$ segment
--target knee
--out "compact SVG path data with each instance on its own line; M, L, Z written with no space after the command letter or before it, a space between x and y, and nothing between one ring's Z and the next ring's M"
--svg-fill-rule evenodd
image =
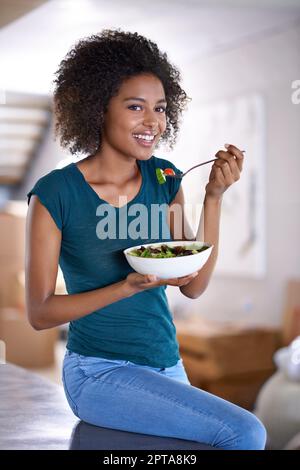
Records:
M266 430L264 426L258 418L252 413L248 413L246 419L243 420L239 431L239 436L237 440L238 449L243 450L264 450L266 444L267 434Z
M214 441L213 445L228 450L264 450L265 447L267 434L265 428L259 419L253 414L241 408L235 408L239 412L234 414L228 422L226 427L223 427L222 432L218 434L218 439Z

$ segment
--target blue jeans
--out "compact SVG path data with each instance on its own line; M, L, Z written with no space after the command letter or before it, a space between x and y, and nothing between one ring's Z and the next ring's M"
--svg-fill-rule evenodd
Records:
M267 432L261 422L251 413L244 409L191 385L188 379L181 358L176 365L168 368L156 368L137 364L124 360L115 360L84 356L67 350L63 364L63 383L67 400L74 414L83 421L97 426L137 433L176 438L200 442L223 449L246 450L264 450Z

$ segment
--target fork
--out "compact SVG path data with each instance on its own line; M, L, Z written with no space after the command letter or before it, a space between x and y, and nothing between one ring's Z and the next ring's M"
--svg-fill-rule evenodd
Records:
M164 174L164 176L174 178L182 178L189 172L193 169L200 166L207 164L214 161L218 160L218 158L214 158L216 159L213 159L203 162L192 167L190 169L183 173L177 174ZM240 151L243 153L245 153L245 150Z

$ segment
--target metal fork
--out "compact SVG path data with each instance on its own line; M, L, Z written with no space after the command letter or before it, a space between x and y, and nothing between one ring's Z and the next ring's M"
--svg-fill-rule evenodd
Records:
M218 158L214 158L216 159L213 159L203 162L192 167L190 169L183 173L173 175L171 174L164 174L164 176L174 178L182 178L189 172L193 169L200 166L207 164L214 161L218 160ZM243 153L245 153L245 150L240 151Z

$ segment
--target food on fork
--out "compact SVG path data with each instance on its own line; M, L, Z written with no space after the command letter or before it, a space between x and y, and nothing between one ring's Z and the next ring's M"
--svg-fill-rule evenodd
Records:
M160 168L156 168L156 173L157 179L159 183L160 184L164 184L166 181L166 175L175 175L175 173L173 169L169 168L164 169L164 170Z

